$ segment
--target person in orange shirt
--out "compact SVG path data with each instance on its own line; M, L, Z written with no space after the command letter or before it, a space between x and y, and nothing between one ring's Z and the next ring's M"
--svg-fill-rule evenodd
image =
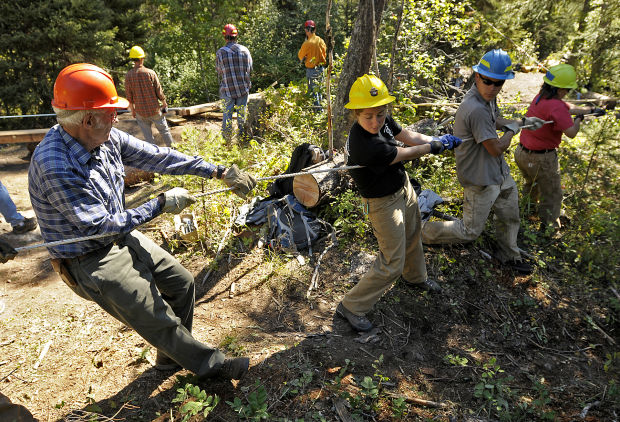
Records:
M320 88L322 84L324 65L326 61L326 44L320 37L315 34L316 26L314 20L307 20L304 25L306 39L302 45L298 53L298 57L301 62L305 64L306 70L306 76L308 80L308 93L314 100L313 105L315 110L322 110L321 101L322 103L322 96Z

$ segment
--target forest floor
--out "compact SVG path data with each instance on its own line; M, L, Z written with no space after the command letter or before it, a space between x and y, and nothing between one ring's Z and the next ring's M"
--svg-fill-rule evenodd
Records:
M377 247L343 242L326 253L319 269L319 287L307 298L306 293L322 244L302 261L290 255L271 253L235 232L211 275L202 258L176 250L176 255L195 276L197 289L194 332L196 339L220 347L229 355L250 356L251 369L239 382L202 382L198 384L208 395L217 394L221 400L208 420L233 421L239 418L226 402L238 399L237 409L268 420L403 420L482 421L494 418L509 420L609 421L618 419L617 362L618 323L605 325L609 310L600 305L609 292L585 296L580 289L564 285L554 268L562 263L548 262L531 276L518 276L485 255L491 241L487 235L472 246L424 247L429 274L444 287L440 295L421 294L398 283L383 297L369 316L378 328L367 335L358 333L334 313L336 305L371 261ZM0 392L14 403L24 406L39 420L180 420L177 388L192 380L187 371L161 373L152 367L154 352L139 336L96 306L72 293L52 270L45 247L24 252L0 267ZM34 216L27 192L27 151L24 144L0 145L0 174L18 208L25 216ZM523 99L532 99L543 75L524 75L505 88L508 93L521 91ZM23 235L11 235L9 224L0 223L0 237L19 247L43 242L38 229ZM167 249L162 232L172 237L173 229L168 219L159 217L140 229ZM128 205L139 204L162 188L155 183L145 183L127 190ZM219 122L202 120L195 123L205 130L219 130ZM137 126L121 121L119 127L139 135ZM180 140L181 127L173 129L175 139Z

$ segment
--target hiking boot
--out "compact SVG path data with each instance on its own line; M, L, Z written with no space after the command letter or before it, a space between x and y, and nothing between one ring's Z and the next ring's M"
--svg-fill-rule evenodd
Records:
M353 328L359 331L370 331L373 327L372 323L364 316L359 316L354 314L345 308L341 301L336 309L336 313L347 320Z
M22 234L33 230L37 228L37 222L36 218L32 217L34 218L26 218L22 221L14 226L12 232L16 234Z
M533 267L528 263L522 260L517 259L513 259L505 262L503 263L508 266L518 273L524 275L528 275L532 273L533 271Z
M430 293L441 293L442 289L437 282L429 278L422 282L418 283L412 283L405 280L401 275L401 280L409 287L421 290L422 291L426 291Z
M229 358L225 359L215 376L221 379L232 380L239 380L248 372L249 368L249 358L245 357L238 357L236 358Z
M171 358L164 354L163 352L157 351L157 353L154 368L160 371L165 371L174 370L182 368L178 363Z

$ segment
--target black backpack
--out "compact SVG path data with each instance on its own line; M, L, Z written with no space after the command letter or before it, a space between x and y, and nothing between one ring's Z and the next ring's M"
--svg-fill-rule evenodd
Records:
M295 148L291 155L291 159L288 167L284 174L296 173L313 164L314 151L319 150L324 159L325 153L320 148L309 143L303 143ZM271 197L282 198L284 195L293 194L293 177L278 179L271 185L267 188Z
M287 195L281 199L275 201L268 206L267 214L269 246L275 249L282 249L291 251L295 251L308 248L311 255L312 253L312 244L318 239L322 232L325 224L310 211L305 208L293 195Z

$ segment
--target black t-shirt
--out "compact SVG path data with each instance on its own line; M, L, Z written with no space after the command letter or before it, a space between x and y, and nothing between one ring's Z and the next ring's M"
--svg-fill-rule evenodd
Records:
M348 146L349 157L348 165L362 165L367 167L359 169L348 170L363 197L368 198L378 198L394 193L403 187L406 179L406 172L402 162L390 165L397 154L397 142L394 137L402 131L402 127L388 114L385 123L377 134L372 134L361 127L358 123L354 123L349 133Z

